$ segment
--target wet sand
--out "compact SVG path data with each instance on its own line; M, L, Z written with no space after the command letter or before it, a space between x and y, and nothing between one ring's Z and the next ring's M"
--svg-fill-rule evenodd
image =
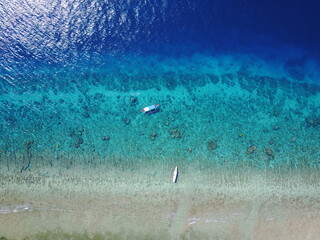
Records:
M171 169L165 167L155 175L151 169L140 170L136 172L103 167L97 169L74 168L67 170L61 170L50 168L22 172L1 170L0 183L1 181L0 228L1 236L11 239L22 239L28 236L32 239L39 239L46 234L61 234L67 238L68 234L85 234L89 239L95 236L112 239L272 239L316 239L320 233L320 188L316 174L289 174L283 177L278 174L262 172L258 173L217 172L205 173L188 168L182 171L176 185L171 182Z

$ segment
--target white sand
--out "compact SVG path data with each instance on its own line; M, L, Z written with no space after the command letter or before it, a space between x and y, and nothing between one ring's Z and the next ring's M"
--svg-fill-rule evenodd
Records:
M48 231L60 231L66 233L79 233L98 234L117 233L121 238L126 239L130 236L139 236L149 234L152 239L179 239L183 237L188 239L316 239L320 234L319 224L320 220L320 186L315 175L298 174L279 177L279 175L266 173L253 174L249 172L245 173L206 173L193 171L191 167L182 172L176 184L171 183L171 174L170 169L164 169L155 176L151 176L151 169L137 172L110 170L103 166L98 169L81 169L59 170L51 168L24 172L6 172L2 169L0 180L1 185L0 192L1 197L0 212L0 235L9 238L19 239Z

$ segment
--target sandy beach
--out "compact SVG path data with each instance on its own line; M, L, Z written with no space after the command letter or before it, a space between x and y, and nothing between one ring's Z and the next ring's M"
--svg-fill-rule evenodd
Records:
M141 239L316 239L320 232L318 225L320 221L320 189L316 174L298 174L282 176L272 173L262 172L253 174L249 172L217 173L204 174L191 168L186 169L182 172L176 184L172 183L170 168L164 168L155 175L151 175L151 169L140 170L135 173L125 170L111 169L101 166L98 170L79 167L67 170L51 168L28 171L20 173L14 171L8 172L2 168L0 179L1 184L0 227L1 236L10 239L73 239Z

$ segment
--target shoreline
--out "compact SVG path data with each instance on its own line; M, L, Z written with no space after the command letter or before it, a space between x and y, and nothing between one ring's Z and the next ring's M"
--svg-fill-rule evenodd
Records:
M316 225L320 220L320 184L316 181L317 177L311 178L309 173L309 181L302 182L302 176L294 175L278 178L261 174L244 173L242 178L229 178L233 173L217 174L215 178L198 170L183 172L175 185L172 182L170 169L165 169L154 176L150 176L147 170L134 173L127 171L112 169L107 170L103 168L82 170L78 168L60 171L54 168L40 169L47 172L47 176L42 175L36 170L21 173L9 172L1 172L1 184L0 231L3 236L9 239L22 239L28 236L35 239L40 239L40 234L90 234L87 236L110 236L116 239L129 239L125 236L137 236L136 240L144 236L148 236L152 239L213 239L217 238L234 239L303 239L298 236L317 236L320 232Z

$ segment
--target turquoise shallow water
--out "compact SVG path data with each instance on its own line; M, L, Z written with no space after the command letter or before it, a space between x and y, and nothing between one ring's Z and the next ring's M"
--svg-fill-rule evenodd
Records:
M313 83L318 72L310 66L317 66L316 62L309 61L302 64L279 61L271 62L253 55L204 55L199 53L191 56L176 58L130 56L120 62L94 68L85 72L69 69L53 75L49 73L43 77L52 81L42 81L46 86L36 83L35 86L28 85L23 89L2 87L0 120L1 128L1 161L4 166L12 163L23 171L37 166L46 165L56 166L60 165L95 164L106 163L130 168L134 164L140 165L144 163L159 164L195 164L201 166L227 166L233 168L240 166L263 168L299 169L307 167L319 168L319 136L320 123L318 111L320 100L319 86ZM160 112L150 115L145 115L139 110L151 104L160 104ZM302 73L304 81L298 78ZM44 73L39 67L38 71Z

